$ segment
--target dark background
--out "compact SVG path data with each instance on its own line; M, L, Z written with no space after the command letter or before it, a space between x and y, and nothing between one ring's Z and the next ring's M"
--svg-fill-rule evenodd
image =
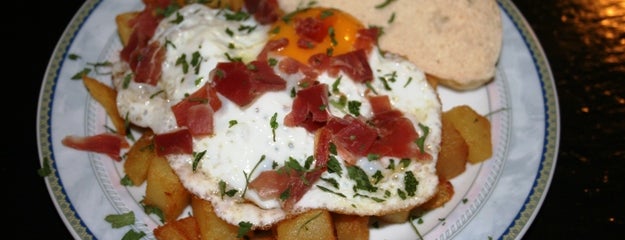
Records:
M560 150L551 186L542 207L523 239L622 239L625 235L625 21L625 1L595 0L513 0L530 24L544 48L552 69L558 92L561 122ZM1 151L2 205L0 212L5 213L2 229L30 239L36 236L44 236L56 239L72 239L55 208L43 180L36 172L40 166L37 151L36 121L37 105L41 83L49 60L58 40L73 16L85 1L77 0L59 1L11 1L11 6L4 8L3 25L9 29L2 32L4 65L9 64L8 68L3 68L2 95L5 111L3 121L6 131Z

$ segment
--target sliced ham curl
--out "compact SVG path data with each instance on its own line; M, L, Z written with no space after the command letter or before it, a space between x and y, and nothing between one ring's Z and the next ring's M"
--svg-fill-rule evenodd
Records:
M215 69L211 71L210 76L216 90L225 97L239 106L243 107L249 104L262 94L269 91L277 91L286 89L286 81L274 73L273 69L268 65L267 61L262 61L258 60L252 62L247 65L241 62L224 62L218 63Z
M213 134L213 114L221 108L222 104L220 99L218 98L216 90L207 83L195 92L178 103L171 107L179 127L187 127L192 135L193 136L204 136Z
M181 128L170 132L155 135L154 138L155 149L158 156L164 156L170 154L193 154L193 141L191 133L188 128Z
M126 141L125 137L117 134L109 133L104 133L91 136L72 136L74 135L67 136L62 139L62 144L68 147L80 150L93 152L105 154L111 158L117 161L121 161L122 159L120 155L121 149L129 147L129 143Z
M303 127L310 132L313 132L324 125L328 120L330 115L329 110L327 94L328 92L328 86L325 84L318 84L298 91L293 103L291 112L285 116L284 121L285 126L293 127L298 126Z
M315 164L312 169L305 171L297 171L288 167L282 167L276 170L271 170L262 172L253 180L249 183L248 187L256 191L262 199L281 199L282 208L286 210L291 210L294 206L322 175L327 169L327 163L329 159L329 150L331 134L329 130L321 128L315 134Z

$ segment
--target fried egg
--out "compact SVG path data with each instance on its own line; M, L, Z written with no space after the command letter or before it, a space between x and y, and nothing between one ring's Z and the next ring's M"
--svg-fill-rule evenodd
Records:
M316 80L337 90L342 94L329 94L329 102L345 101L340 96L359 103L359 114L364 118L373 117L372 108L366 94L388 95L393 107L400 110L424 139L423 150L432 157L426 160L402 159L384 156L374 160L362 156L352 165L337 156L339 167L322 173L320 180L310 183L311 187L290 210L282 209L279 199L264 199L253 189L248 188L248 184L262 172L273 170L293 160L302 166L307 165L306 160L314 154L315 135L300 127L287 127L281 120L291 112L293 103L292 89L297 89L304 74L283 72L277 64L273 68L275 73L286 80L286 90L264 93L247 106L241 107L220 95L222 106L214 115L214 135L193 139L194 152L206 152L197 162L197 167L193 171L194 155L167 155L170 164L190 192L212 203L218 216L233 225L243 222L251 223L254 229L266 229L291 215L311 209L325 209L346 214L377 216L407 210L426 202L435 194L438 183L435 166L440 143L441 121L441 105L436 92L428 83L423 72L400 55L384 52L374 46L368 53L367 58L375 79L368 84L359 83L342 72L337 74L321 73ZM291 43L297 42L293 19L326 14L333 25L331 34L314 46L303 49L293 44L272 53L269 58L278 61L291 57L305 65L310 56L321 53L326 54L331 47L334 55L353 51L358 30L365 28L357 19L336 9L312 8L296 12L270 26L259 25L252 17L238 21L228 20L228 10L216 10L192 3L178 11L183 20L177 24L172 23L176 16L171 16L161 22L152 41L158 41L164 46L168 46L161 79L156 86L132 83L126 89L118 88L118 106L121 113L128 113L129 120L137 125L152 128L157 134L177 129L176 122L170 107L202 86L217 63L239 58L246 62L254 59L261 51L265 43L273 39L286 38ZM197 52L201 60L197 65L198 71L184 71L177 62L183 55L192 56ZM340 118L351 113L341 106L329 104L329 113ZM363 178L374 187L375 191L364 191L356 187ZM122 74L118 74L117 85L121 84ZM358 169L358 174L352 174L353 169Z

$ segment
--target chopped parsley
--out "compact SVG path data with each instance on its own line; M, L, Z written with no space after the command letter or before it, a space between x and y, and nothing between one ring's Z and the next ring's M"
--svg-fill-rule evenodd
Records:
M198 167L199 162L205 154L206 152L206 150L203 151L198 153L199 152L193 152L193 155L194 159L192 163L192 170L194 173L197 169L197 165Z
M417 188L418 182L413 173L414 172L408 171L405 174L404 178L404 182L406 193L407 191L408 196L415 196L415 195Z
M426 126L420 123L418 125L421 129L423 131L423 135L418 138L415 142L419 148L421 153L424 153L424 150L425 140L427 137L429 133L429 127Z
M238 228L237 238L242 238L244 237L251 231L252 225L250 222L244 221L242 221L238 223L239 229Z
M278 127L277 116L277 111L276 114L275 112L271 118L270 122L270 126L272 130L273 139L274 143L276 140L276 136L275 132Z
M359 189L371 192L373 192L377 191L377 187L374 187L370 181L369 178L365 172L360 167L353 165L355 166L349 166L347 167L348 173L348 177L353 180L354 180L356 184L354 187L355 189Z
M108 215L105 217L105 221L109 222L113 228L119 228L130 225L134 224L135 220L135 217L134 212L130 211L130 212L119 214L112 214Z
M51 174L51 169L49 159L46 157L45 156L43 160L42 167L36 171L40 177L45 177Z
M256 164L250 172L249 174L244 171L243 171L246 181L245 187L241 195L243 197L244 197L247 190L248 186L250 182L250 178L252 174L260 164L265 159L265 155L262 155L258 162Z

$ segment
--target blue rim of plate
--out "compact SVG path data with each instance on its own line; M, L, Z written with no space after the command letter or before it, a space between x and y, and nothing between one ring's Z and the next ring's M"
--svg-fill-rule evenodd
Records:
M531 54L532 60L537 71L541 87L545 117L544 143L541 155L540 164L531 188L523 204L510 224L498 239L518 239L522 237L537 214L549 188L555 167L559 143L560 126L558 102L554 80L545 54L538 40L527 22L515 5L509 0L497 0L498 4L506 15L511 18L514 25L521 35ZM86 20L103 0L88 0L82 6L66 28L55 49L47 68L40 92L37 120L37 135L40 163L43 167L47 159L52 173L46 177L46 183L52 199L58 211L62 216L66 226L72 230L72 234L81 239L92 239L96 238L83 221L67 196L65 188L60 178L52 148L51 125L51 108L59 73L75 37L80 31Z

